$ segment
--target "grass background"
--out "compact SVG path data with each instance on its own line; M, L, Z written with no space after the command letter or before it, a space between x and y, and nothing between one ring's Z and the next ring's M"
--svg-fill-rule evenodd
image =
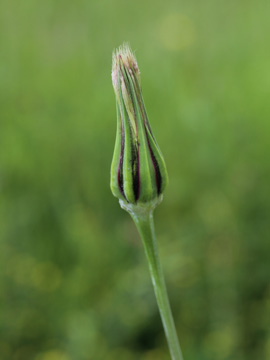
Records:
M211 0L155 1L27 0L22 2L2 0L0 4L0 318L0 360L169 360L168 351L151 285L143 249L134 225L127 213L122 211L109 189L109 174L116 129L115 101L110 78L112 49L128 40L136 54L141 71L144 97L152 127L166 160L170 179L163 203L156 211L156 231L173 310L185 360L249 360L270 358L270 244L269 240L270 204L270 140L269 1L217 1Z

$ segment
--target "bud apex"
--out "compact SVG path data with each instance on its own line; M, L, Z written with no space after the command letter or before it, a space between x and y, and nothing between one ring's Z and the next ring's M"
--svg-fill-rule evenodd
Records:
M140 82L140 74L136 60L129 47L125 46L120 48L113 54L112 81L116 97L117 119L117 132L114 152L111 169L111 188L113 195L119 198L123 208L129 204L144 205L151 203L158 203L167 184L168 178L164 160L156 141L151 130L143 100Z

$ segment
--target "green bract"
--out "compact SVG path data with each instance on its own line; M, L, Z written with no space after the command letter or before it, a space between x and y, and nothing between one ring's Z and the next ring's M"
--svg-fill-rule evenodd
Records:
M160 150L151 130L143 100L140 82L140 74L136 60L129 47L125 46L118 49L113 56L112 79L114 89L116 97L117 117L117 132L114 153L111 168L111 189L114 196L118 197L123 205L133 204L144 205L159 199L167 184L168 178L165 163Z

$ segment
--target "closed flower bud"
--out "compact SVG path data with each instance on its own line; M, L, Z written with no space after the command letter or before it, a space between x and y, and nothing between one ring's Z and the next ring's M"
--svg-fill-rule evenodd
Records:
M140 74L136 60L129 47L125 46L118 49L113 56L112 79L114 89L116 97L117 119L117 132L114 152L111 169L111 188L113 195L119 198L122 206L131 204L142 205L146 205L149 203L158 203L167 184L168 178L164 160L150 127L144 104L140 82Z

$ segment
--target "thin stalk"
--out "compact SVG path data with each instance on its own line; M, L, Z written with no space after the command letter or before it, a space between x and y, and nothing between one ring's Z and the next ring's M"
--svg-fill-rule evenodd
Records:
M153 211L151 210L143 214L131 214L132 217L136 225L143 242L144 247L148 262L148 264L157 302L168 344L172 360L183 360L182 354L179 343L171 310L164 277L159 258L155 235L153 216Z

